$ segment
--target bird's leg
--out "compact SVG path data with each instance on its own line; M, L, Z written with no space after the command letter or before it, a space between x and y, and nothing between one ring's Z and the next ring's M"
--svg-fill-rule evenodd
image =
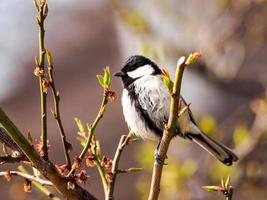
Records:
M160 165L164 165L165 164L164 161L167 157L167 155L165 158L161 158L159 154L159 148L161 143L161 139L160 139L155 152L155 158L156 162Z

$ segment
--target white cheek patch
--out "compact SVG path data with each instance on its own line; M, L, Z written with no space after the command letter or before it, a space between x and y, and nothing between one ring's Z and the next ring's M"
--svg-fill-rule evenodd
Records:
M127 72L128 76L134 79L140 77L147 75L149 75L153 74L154 70L152 66L150 65L145 65L143 66L138 68L130 72Z

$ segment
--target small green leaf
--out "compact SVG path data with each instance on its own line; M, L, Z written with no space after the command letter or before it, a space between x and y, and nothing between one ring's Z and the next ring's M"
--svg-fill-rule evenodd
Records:
M219 186L202 186L202 188L210 192L215 192L220 191L223 189Z
M85 133L85 128L83 123L80 119L76 118L75 117L75 121L78 127L80 133Z
M97 75L97 79L98 79L100 85L104 88L105 87L104 78L102 75Z
M169 73L167 70L163 69L162 68L163 77L162 75L164 83L168 89L170 93L172 92L173 88L173 83L170 78Z
M143 171L143 168L137 168L133 167L126 170L129 172L138 172Z
M106 66L104 70L104 82L106 87L108 88L110 85L110 70L108 66Z

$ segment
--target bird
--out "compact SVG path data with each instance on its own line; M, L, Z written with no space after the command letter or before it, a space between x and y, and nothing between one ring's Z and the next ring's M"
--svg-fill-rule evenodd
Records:
M169 117L171 96L168 89L165 85L163 79L163 72L155 62L144 56L140 55L135 55L128 58L119 72L112 74L115 76L121 78L123 87L121 101L124 117L130 131L135 135L145 140L153 140L159 142L157 150L160 144L164 129ZM204 133L198 126L193 116L192 112L189 107L177 120L175 135L197 144L228 167L238 160L238 156L228 147ZM182 96L181 97L180 109L181 109L188 105ZM162 163L157 151L156 152L155 157L158 163L162 165Z

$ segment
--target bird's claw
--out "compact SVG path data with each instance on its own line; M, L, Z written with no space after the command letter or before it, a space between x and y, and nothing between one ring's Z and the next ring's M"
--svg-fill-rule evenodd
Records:
M165 158L162 158L159 154L157 150L155 154L155 159L158 164L161 165L166 165L168 164L164 163ZM167 156L166 157L167 159Z

